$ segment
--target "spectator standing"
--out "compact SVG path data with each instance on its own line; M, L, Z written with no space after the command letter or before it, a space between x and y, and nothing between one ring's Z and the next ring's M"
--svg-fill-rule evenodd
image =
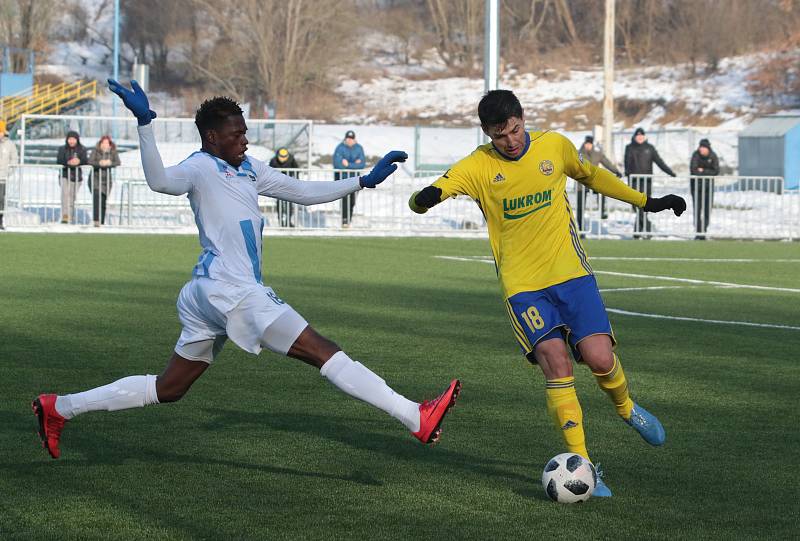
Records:
M7 138L6 123L4 120L0 120L0 230L4 230L6 184L10 175L10 165L18 163L18 153L15 145L11 140Z
M601 149L594 144L594 137L587 134L578 154L595 166L602 165L608 170L620 178L622 174L612 161L611 162ZM577 182L577 211L576 215L578 230L583 231L585 204L586 196L588 189L584 184ZM601 215L605 215L605 196L601 196Z
M82 172L79 166L88 164L86 148L81 144L78 132L69 130L66 137L65 144L58 149L57 163L63 166L61 174L61 223L64 224L74 220L76 196L82 184Z
M93 195L93 221L95 228L105 223L107 198L112 186L112 170L120 165L119 155L115 144L110 135L103 135L92 151L88 162L93 168L92 176L89 182L89 188Z
M269 162L269 166L280 171L285 174L294 178L298 176L297 172L298 164L293 154L291 154L287 148L280 148ZM295 227L294 208L292 203L279 199L277 201L279 223L281 227Z
M624 159L625 171L630 186L637 191L644 192L650 199L652 192L652 182L653 162L664 172L671 177L676 176L669 166L663 161L654 147L647 141L645 131L639 126L635 131L631 142L626 146ZM645 215L642 209L636 208L637 217L634 226L634 238L639 238L642 232L648 233L652 231L652 225ZM647 234L643 238L650 238Z
M692 176L690 180L690 187L694 211L693 211L696 234L695 240L705 240L707 228L709 223L711 210L713 205L714 179L719 173L719 163L717 155L712 149L708 139L701 139L698 148L692 155L690 165L690 172Z
M344 141L340 143L336 148L333 157L333 163L334 169L338 170L333 177L336 181L356 175L355 171L364 169L365 165L365 155L362 146L356 141L356 137L354 131L350 130L345 133ZM350 224L356 199L355 192L342 198L342 225L348 227Z

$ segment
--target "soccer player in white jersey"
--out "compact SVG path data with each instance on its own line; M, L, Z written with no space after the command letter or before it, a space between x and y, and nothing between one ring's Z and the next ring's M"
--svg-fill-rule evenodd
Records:
M391 174L408 155L392 150L366 175L335 182L306 182L289 177L246 155L248 131L239 105L229 98L218 97L205 101L197 111L196 121L203 147L176 166L164 169L150 123L156 116L140 86L133 80L132 91L109 79L109 86L138 119L141 157L147 183L154 191L178 196L188 194L198 228L202 252L189 281L180 292L177 305L182 331L170 360L161 375L133 375L87 391L67 395L41 394L32 403L44 447L54 459L60 457L59 440L64 424L78 414L100 410L113 411L179 400L214 360L228 338L244 350L257 355L263 348L295 358L321 369L319 373L344 392L382 410L399 420L423 443L433 443L440 438L442 420L460 392L460 382L454 379L438 398L418 404L393 391L384 380L343 352L335 343L317 333L306 320L261 281L262 229L264 224L257 202L260 194L306 205L334 201L363 188L374 188Z

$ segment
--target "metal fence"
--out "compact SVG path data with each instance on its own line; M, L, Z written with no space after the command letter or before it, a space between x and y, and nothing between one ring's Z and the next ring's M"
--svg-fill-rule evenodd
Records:
M689 209L680 219L668 211L643 216L647 221L637 223L637 212L629 205L606 197L604 205L600 196L587 190L578 192L576 182L568 179L568 194L582 232L593 237L641 237L795 239L800 237L800 192L785 190L781 177L716 177L712 180L689 177L672 178L646 175L630 181L643 190L650 186L654 197L674 192L686 198ZM150 191L139 167L116 167L108 189L98 191L91 167L81 167L82 175L76 182L61 178L62 167L24 164L11 167L5 198L5 225L12 228L37 229L89 226L104 219L101 206L105 203L105 222L97 225L111 230L130 229L145 231L194 231L194 218L187 198L164 195ZM441 173L400 170L377 189L358 192L350 215L350 204L343 200L308 207L261 196L260 205L269 228L290 232L327 233L342 231L366 232L396 235L442 235L459 236L486 235L486 222L476 204L468 197L459 197L433 208L424 215L415 215L406 207L410 194L434 181ZM294 169L299 178L310 181L333 180L336 172L330 169ZM584 197L583 205L579 205L579 193ZM71 198L74 190L74 206L66 198Z
M82 144L89 149L104 135L111 135L121 150L138 149L139 141L136 119L132 116L116 117L81 115L39 115L27 114L22 117L19 132L20 162L24 164L39 164L54 163L58 147L63 145L66 134L73 130L80 134ZM287 147L305 166L311 163L312 155L313 121L307 120L272 119L247 119L248 137L251 149L250 154L267 161L281 147ZM168 164L178 163L200 146L200 138L193 118L160 118L152 124L156 141L166 143L161 150L164 162ZM121 155L124 165L134 166L139 163L138 153L132 152L128 157L136 163L125 163L126 156Z
M678 219L672 212L646 213L635 211L631 205L588 192L584 208L582 232L597 237L650 238L666 237L728 239L800 239L800 191L785 191L783 177L755 177L733 176L704 177L686 176L673 177L649 175L642 175L629 179L630 186L645 192L649 187L653 196L657 197L672 193L683 196L687 203L687 211ZM571 180L569 188L573 209L577 212L577 183Z

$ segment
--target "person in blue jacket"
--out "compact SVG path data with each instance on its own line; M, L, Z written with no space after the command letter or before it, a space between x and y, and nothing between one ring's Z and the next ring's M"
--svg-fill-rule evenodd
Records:
M356 137L353 130L347 131L343 142L339 143L334 152L333 159L333 166L336 171L334 175L334 180L338 180L355 176L356 172L348 172L351 170L360 170L365 168L365 155L362 146L356 142ZM341 200L342 204L342 225L346 227L350 225L356 198L355 193L346 196Z

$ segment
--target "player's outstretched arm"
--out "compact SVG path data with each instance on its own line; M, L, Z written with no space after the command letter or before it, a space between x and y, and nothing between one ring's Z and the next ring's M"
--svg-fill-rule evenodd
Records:
M311 182L296 179L272 169L268 172L265 185L258 190L260 194L304 205L310 205L331 202L364 188L374 188L381 183L397 169L396 162L404 162L408 157L407 153L400 151L391 151L383 157L367 175L343 179L339 181Z
M181 195L186 193L191 189L190 172L186 167L177 166L165 169L155 141L155 137L150 122L158 115L149 108L149 101L143 90L136 81L131 81L131 91L112 79L108 79L109 89L120 97L125 105L137 118L140 143L140 153L146 181L152 190L161 193L173 195Z
M436 186L430 185L423 189L412 194L409 200L409 206L412 211L419 214L423 214L441 201L442 190Z

